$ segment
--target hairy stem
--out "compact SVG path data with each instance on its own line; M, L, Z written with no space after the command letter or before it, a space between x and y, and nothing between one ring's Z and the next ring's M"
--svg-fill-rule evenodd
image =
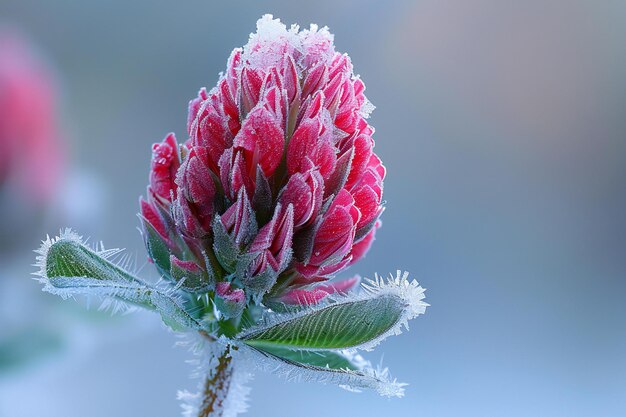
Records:
M231 386L231 379L233 371L232 358L230 355L230 347L227 347L218 360L218 364L214 371L209 374L204 384L202 395L202 402L199 410L198 417L219 417L223 415L225 411L224 407L224 403L229 393Z

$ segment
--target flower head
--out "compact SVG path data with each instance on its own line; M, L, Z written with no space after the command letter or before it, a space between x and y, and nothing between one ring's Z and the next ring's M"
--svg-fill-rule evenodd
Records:
M302 31L295 25L289 28L267 14L257 22L257 33L251 34L247 45L233 51L215 87L209 90L202 88L189 105L187 140L179 145L172 133L154 147L147 198L142 201L142 215L146 229L146 241L151 258L163 273L174 264L169 257L184 265L195 264L215 286L217 304L227 309L226 316L239 311L242 298L257 303L312 304L332 293L344 291L356 283L355 279L340 283L325 282L363 256L372 243L382 209L382 198L385 169L374 150L373 128L366 122L372 107L364 94L365 85L354 73L349 56L335 51L332 33L314 25ZM159 248L164 249L168 256L160 256Z

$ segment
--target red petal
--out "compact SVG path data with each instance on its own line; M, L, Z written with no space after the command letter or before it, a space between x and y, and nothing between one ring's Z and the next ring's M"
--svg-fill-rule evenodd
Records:
M154 144L152 150L152 156L150 176L150 186L154 193L167 201L171 201L171 197L172 191L176 191L177 186L175 182L176 173L180 165L180 160L178 154L178 146L174 134L170 133L161 143Z
M168 233L166 229L165 224L155 208L149 203L142 198L140 198L140 208L141 214L146 220L162 237L165 241L169 241L168 237Z
M328 79L328 69L324 62L318 64L310 70L305 79L303 85L302 92L302 96L305 97L313 93L317 90L323 87L327 83Z
M346 188L350 189L354 183L355 183L361 178L367 167L372 153L373 141L371 137L361 134L354 139L354 156L352 160L350 172L346 184Z
M247 67L245 67L242 72L241 84L242 102L243 108L246 113L250 112L258 102L260 97L260 91L263 83L264 75L261 70L253 70Z
M292 104L299 95L300 85L298 78L298 74L295 63L292 56L286 55L285 59L284 80L284 86L287 92L287 97L289 101L289 104Z
M320 301L328 296L328 292L321 289L305 290L307 289L293 289L288 291L278 298L277 301L289 305L311 305L318 304Z
M264 173L267 177L271 176L281 160L284 146L284 133L277 121L267 109L259 107L250 113L244 122L240 131L234 139L234 147L244 151L248 172L253 180L256 176L256 166L260 165Z
M369 250L372 244L375 239L376 230L380 227L381 223L380 221L377 221L375 225L369 233L363 238L359 241L353 245L351 253L352 258L350 262L350 265L363 258Z

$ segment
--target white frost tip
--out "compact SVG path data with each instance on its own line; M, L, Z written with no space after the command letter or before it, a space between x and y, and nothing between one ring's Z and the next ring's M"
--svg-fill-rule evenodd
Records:
M333 42L334 38L327 27L318 28L317 24L311 24L309 29L301 30L299 25L293 24L289 28L278 19L274 19L271 14L266 14L256 23L257 31L250 34L248 42L243 49L243 59L251 68L265 69L277 65L283 61L286 54L296 56L296 64L302 65L310 65L318 61L330 62L334 54Z
M287 35L287 30L286 25L281 22L280 19L274 19L272 14L265 14L258 20L256 24L257 32L254 34L250 34L250 40L256 38L260 40L270 40L278 38ZM295 27L296 31L297 33L297 27Z
M376 274L374 279L366 279L362 286L366 292L379 294L388 293L392 293L400 297L407 302L407 320L413 319L419 315L424 313L426 308L429 304L422 301L425 297L424 293L425 289L415 280L409 280L409 272L405 271L397 270L396 275L391 275L386 279Z
M83 239L83 237L75 232L70 228L60 229L59 236L51 238L48 234L39 248L33 251L37 254L35 264L32 265L39 269L31 275L38 277L34 279L48 285L47 266L47 260L49 252L53 245L58 242L64 240L74 242L90 249L99 256L107 260L114 261L116 256L123 252L123 249L115 248L105 249L103 243L88 245L88 239ZM123 269L127 269L132 262L130 258L122 257L117 264Z
M409 280L409 273L406 271L397 270L395 277L392 273L388 278L384 278L375 273L375 279L367 279L361 285L366 296L378 296L387 294L391 294L400 298L405 302L405 307L401 316L396 324L383 334L367 343L359 346L360 349L371 350L389 336L402 334L402 328L409 329L408 321L411 320L424 313L429 304L422 301L425 297L424 293L425 289L415 280Z

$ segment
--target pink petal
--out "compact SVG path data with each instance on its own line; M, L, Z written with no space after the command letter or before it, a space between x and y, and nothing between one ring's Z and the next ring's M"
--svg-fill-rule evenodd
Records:
M168 236L169 235L164 222L156 209L149 203L142 198L140 198L140 208L141 214L146 220L161 236L164 240L169 241Z
M245 302L245 295L244 290L232 287L231 283L227 282L218 282L216 285L216 292L220 297L232 302L241 303Z
M278 298L276 300L287 305L313 305L318 304L322 300L328 296L328 292L321 289L305 290L307 289L293 289L288 291Z
M154 144L152 150L152 156L150 176L150 186L153 192L165 200L171 201L171 197L172 191L176 191L177 186L175 182L176 173L180 165L178 153L178 146L174 134L170 133L161 143Z
M376 230L381 226L381 222L377 221L375 225L369 233L359 241L354 244L352 248L350 266L356 262L364 257L369 250L372 244L375 239Z
M256 166L260 165L264 173L267 177L271 176L281 160L284 146L284 133L280 126L268 110L261 107L258 107L249 114L244 122L240 131L234 139L234 148L243 150L245 156L247 167L250 177L254 179L256 176Z

